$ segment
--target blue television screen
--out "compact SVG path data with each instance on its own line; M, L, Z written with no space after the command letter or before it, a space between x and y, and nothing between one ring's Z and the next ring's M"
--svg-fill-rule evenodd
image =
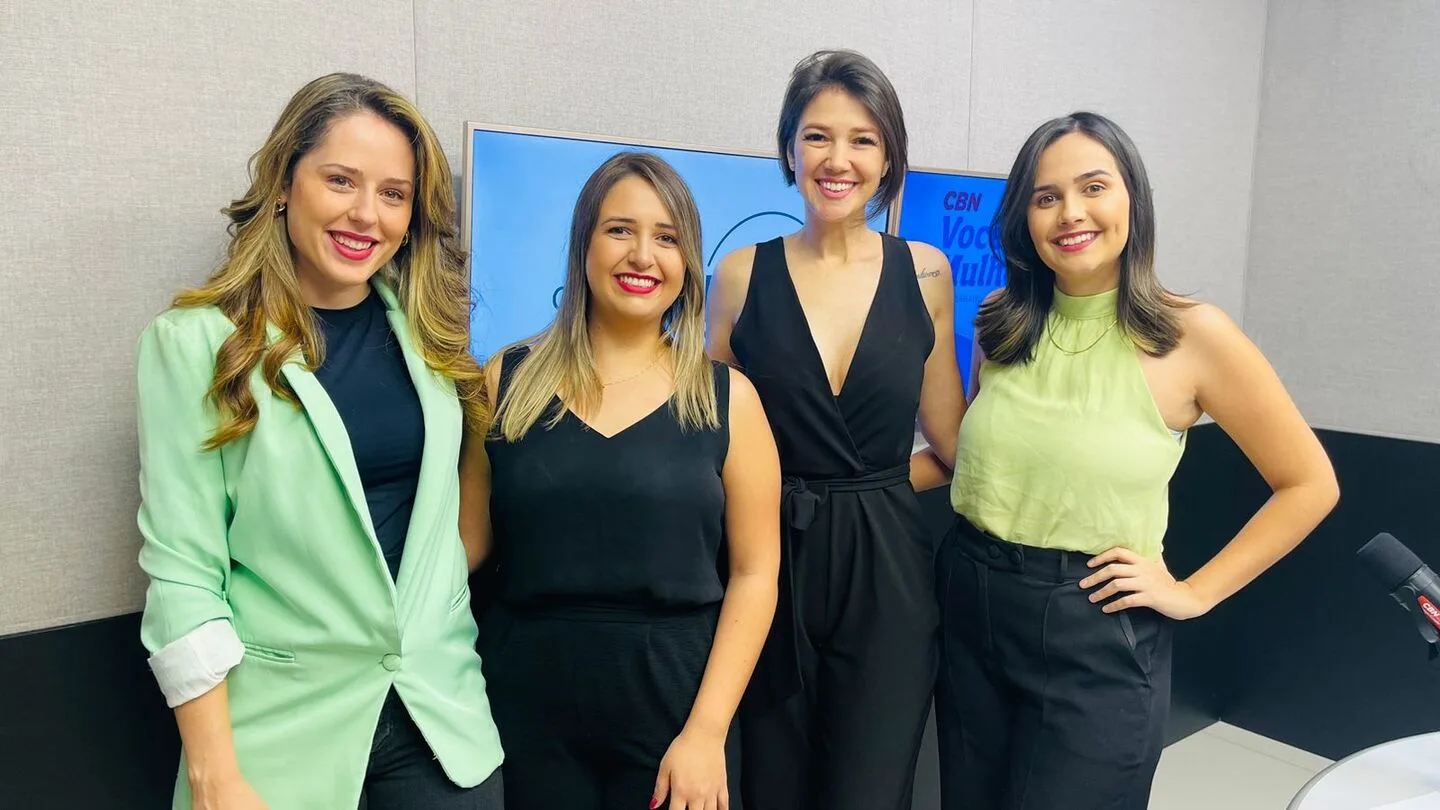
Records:
M999 246L998 235L995 241L996 251L991 251L990 222L999 206L1006 180L1000 177L912 169L907 174L898 210L897 234L903 239L929 243L946 254L951 265L955 299L954 327L958 365L968 391L973 337L973 321L980 303L989 292L1005 284L1005 266L997 256Z
M504 345L537 333L553 320L563 281L571 216L578 193L591 173L612 154L633 149L656 153L670 163L688 183L700 212L707 285L716 262L733 249L797 231L803 220L803 203L796 189L785 184L775 156L595 139L582 135L501 129L472 124L467 126L463 212L467 227L472 284L478 296L472 318L472 349L482 360ZM888 223L888 212L881 212L871 224L882 231Z

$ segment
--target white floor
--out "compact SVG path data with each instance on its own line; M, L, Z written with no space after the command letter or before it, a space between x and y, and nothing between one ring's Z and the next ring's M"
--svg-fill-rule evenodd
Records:
M1330 760L1223 723L1217 723L1168 747L1162 755L1153 787L1150 810L1285 810L1289 802L1313 776L1330 764Z

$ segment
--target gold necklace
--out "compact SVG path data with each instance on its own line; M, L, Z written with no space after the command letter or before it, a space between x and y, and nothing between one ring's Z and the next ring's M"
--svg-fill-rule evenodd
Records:
M1081 349L1075 350L1070 350L1059 345L1055 340L1053 336L1053 330L1049 328L1046 329L1046 334L1049 341L1057 350L1068 356L1074 356L1088 351L1096 346L1118 322L1118 318L1110 323L1100 335L1088 345Z
M632 380L641 376L650 371L658 362L660 355L658 352L651 363L639 371L621 379L601 383L602 387L609 387Z

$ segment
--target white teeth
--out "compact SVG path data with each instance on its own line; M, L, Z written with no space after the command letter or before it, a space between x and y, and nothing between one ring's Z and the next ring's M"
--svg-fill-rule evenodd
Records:
M1072 246L1092 241L1095 237L1095 233L1087 233L1071 237L1066 237L1059 240L1059 243L1063 246Z
M338 234L331 234L335 241L344 246L353 250L365 250L375 244L373 241L364 241L352 239Z
M651 288L655 286L657 282L653 279L629 275L621 275L619 279L628 286L646 288Z
M821 181L820 185L827 190L838 192L846 191L854 185L853 183L843 182Z

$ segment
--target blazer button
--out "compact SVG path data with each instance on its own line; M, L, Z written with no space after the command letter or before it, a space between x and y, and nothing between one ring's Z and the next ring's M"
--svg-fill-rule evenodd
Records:
M395 654L387 654L381 658L381 666L392 673L401 670L401 657Z

